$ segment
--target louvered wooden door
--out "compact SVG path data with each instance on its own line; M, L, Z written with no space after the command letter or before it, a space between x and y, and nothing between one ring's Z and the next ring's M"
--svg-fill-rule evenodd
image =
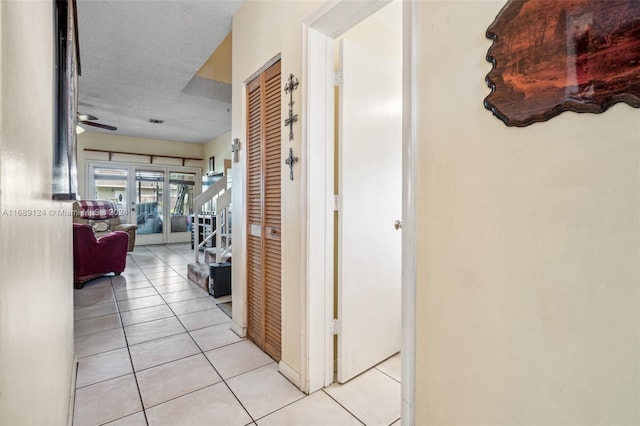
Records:
M281 169L281 90L280 63L278 62L248 84L247 90L247 269L248 326L246 336L277 361L281 358Z

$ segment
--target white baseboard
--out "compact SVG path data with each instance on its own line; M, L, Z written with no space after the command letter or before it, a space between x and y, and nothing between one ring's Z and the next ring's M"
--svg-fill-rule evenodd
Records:
M279 363L278 369L281 374L300 389L302 390L301 381L301 375L285 363L282 359Z
M76 354L74 352L72 360L71 383L69 399L68 415L67 426L73 426L74 415L75 401L75 395L77 375L77 370L78 362Z
M234 321L232 320L230 323L230 327L231 331L232 331L240 337L242 338L246 337L246 327L243 327L238 324Z

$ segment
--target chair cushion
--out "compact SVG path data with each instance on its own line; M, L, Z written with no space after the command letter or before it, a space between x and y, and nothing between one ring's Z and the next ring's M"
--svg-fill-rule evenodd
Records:
M109 231L111 230L111 226L109 221L107 220L89 220L88 223L93 229L95 233Z

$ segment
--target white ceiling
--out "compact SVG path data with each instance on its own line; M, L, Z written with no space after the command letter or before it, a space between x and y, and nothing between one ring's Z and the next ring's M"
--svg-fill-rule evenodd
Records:
M118 127L116 133L82 125L88 131L193 143L205 143L231 129L231 89L229 85L193 77L231 30L231 18L244 0L221 1L217 0L77 0L81 74L79 78L78 112L98 117L98 122ZM163 124L151 124L148 119L164 120Z

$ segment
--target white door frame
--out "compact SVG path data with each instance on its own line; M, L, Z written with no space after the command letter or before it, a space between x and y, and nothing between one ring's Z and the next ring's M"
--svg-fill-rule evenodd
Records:
M303 309L302 345L301 382L303 391L310 393L327 386L333 382L333 299L334 159L334 108L333 45L334 39L387 4L388 0L360 2L344 0L336 3L332 2L308 19L303 26L303 76L302 81L306 82L302 96L302 132L305 136L301 147L302 165L302 191L307 200L301 223L307 228L303 233L303 252L306 256L302 279L306 285L301 293L301 305ZM416 267L415 256L416 111L417 29L417 0L404 0L403 11L403 204L402 222L403 232L402 255L402 425L415 424L415 298L416 290L415 271Z

